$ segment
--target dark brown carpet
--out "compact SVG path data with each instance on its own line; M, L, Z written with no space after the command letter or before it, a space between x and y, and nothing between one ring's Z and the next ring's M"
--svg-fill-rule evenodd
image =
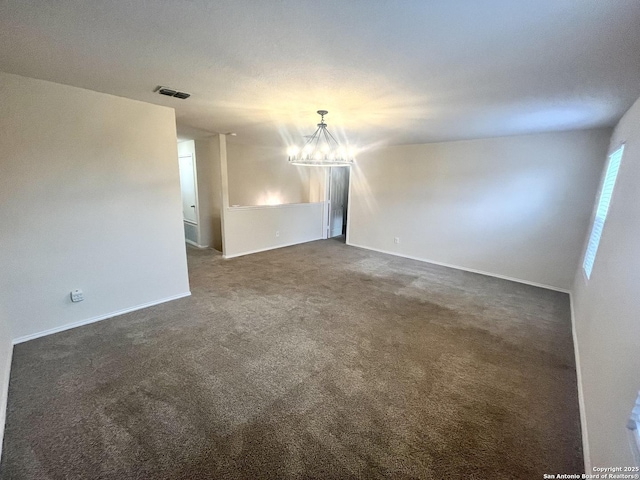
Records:
M251 479L316 478L320 479L403 478L540 479L544 473L583 472L568 295L556 292L357 249L330 239L226 261L212 251L189 250L192 297L18 345L14 354L1 472L4 479Z

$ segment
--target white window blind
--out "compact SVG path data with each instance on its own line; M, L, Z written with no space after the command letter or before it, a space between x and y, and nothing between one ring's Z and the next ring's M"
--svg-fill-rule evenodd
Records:
M624 149L624 144L612 153L609 158L605 176L598 201L597 208L584 259L583 268L587 278L590 278L598 248L610 204Z

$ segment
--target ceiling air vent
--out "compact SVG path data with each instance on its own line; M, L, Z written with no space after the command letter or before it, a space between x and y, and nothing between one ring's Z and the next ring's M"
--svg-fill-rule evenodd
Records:
M177 91L173 89L166 87L161 86L157 86L154 91L154 92L158 92L160 94L181 99L186 99L190 97L190 94L183 92Z

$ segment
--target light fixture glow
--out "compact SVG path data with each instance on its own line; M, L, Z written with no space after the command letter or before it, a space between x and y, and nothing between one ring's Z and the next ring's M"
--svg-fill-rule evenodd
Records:
M346 149L340 146L337 141L328 130L323 117L329 112L325 110L320 110L316 112L321 116L321 122L317 125L317 129L307 141L302 149L292 147L288 149L288 160L290 164L304 166L334 167L351 166L354 161L354 151L352 148Z

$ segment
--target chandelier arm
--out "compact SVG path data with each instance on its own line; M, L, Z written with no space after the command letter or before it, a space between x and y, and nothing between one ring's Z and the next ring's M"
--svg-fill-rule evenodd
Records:
M348 161L349 159L349 154L345 147L344 151L344 155L340 154L338 156L339 160L342 161ZM328 131L327 132L327 133L333 141L336 146L339 152L340 147L339 143L332 134Z
M319 142L321 138L322 134L322 130L325 128L323 126L319 126L317 132L316 130L317 135L315 138L315 147L314 152L317 152L318 150Z
M338 147L339 145L339 144L333 135L327 130L326 132L331 138Z
M310 146L318 134L318 130L319 131L321 127L318 127L317 129L312 136L308 139L300 152L302 159L304 150L309 144Z
M331 136L327 129L325 127L324 132L324 137L328 147L329 147L330 151L332 147L331 141L330 141L332 137ZM336 141L336 147L338 146ZM335 138L334 141L335 143Z

